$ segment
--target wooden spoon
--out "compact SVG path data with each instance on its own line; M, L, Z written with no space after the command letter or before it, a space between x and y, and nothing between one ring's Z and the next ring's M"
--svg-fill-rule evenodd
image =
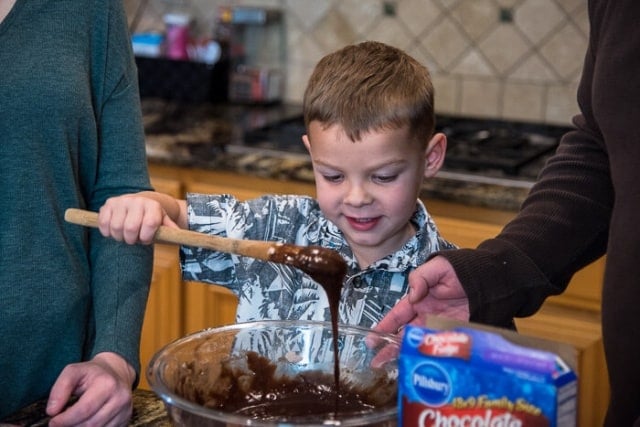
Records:
M160 226L154 237L154 242L176 244L187 246L199 247L221 252L230 253L246 256L266 261L290 265L302 270L324 287L333 287L336 282L341 283L347 271L346 263L340 254L333 250L318 246L301 246L277 242L238 239L228 238L181 229ZM71 208L65 211L65 221L75 224L94 228L98 228L98 213L79 209Z
M338 307L343 281L346 275L347 267L346 263L340 254L336 251L318 246L300 246L276 242L234 239L200 233L186 230L160 226L154 237L153 241L205 248L221 252L232 253L272 262L290 265L303 271L323 287L328 297L332 323L334 355L334 372L336 391L336 398L340 395L338 343ZM65 220L71 223L98 228L98 214L94 212L72 208L65 211Z

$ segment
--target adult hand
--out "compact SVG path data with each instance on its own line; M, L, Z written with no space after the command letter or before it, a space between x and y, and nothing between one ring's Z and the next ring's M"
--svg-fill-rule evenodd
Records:
M401 330L405 325L410 324L424 326L428 316L439 316L468 322L470 314L468 299L456 274L454 269L446 258L440 256L436 256L412 272L409 277L409 293L405 298L401 299L377 325L374 329L385 333L395 333Z
M114 353L98 353L91 361L71 364L65 367L52 387L46 409L48 415L52 417L49 423L51 427L88 425L95 426L120 426L127 425L132 415L132 386L135 379L135 371L122 357ZM73 405L65 407L72 395L78 396L77 400Z

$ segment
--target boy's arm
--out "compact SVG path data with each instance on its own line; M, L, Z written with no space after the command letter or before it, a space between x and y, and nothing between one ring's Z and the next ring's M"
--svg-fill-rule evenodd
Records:
M103 236L108 237L131 244L139 243L148 244L152 243L156 232L161 225L176 228L187 228L186 201L176 199L166 194L150 191L145 191L137 193L109 198L100 209L98 222L100 231Z

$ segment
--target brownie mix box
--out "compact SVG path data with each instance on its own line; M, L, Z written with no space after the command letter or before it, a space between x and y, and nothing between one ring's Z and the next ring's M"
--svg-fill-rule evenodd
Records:
M540 340L530 339L525 345L508 340L505 336L518 336L508 331L504 333L478 329L470 326L460 326L447 329L434 329L427 327L406 326L400 355L398 385L399 425L426 427L501 427L576 426L577 376L568 363L555 352L539 348Z

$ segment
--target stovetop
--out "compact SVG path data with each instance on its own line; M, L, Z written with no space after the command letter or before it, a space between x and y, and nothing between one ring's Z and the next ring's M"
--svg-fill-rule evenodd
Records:
M301 106L285 104L278 106L251 108L234 106L198 105L185 105L156 100L145 100L143 107L148 150L174 159L183 150L185 158L201 160L226 153L236 157L288 158L300 162L309 162L309 156L300 138L306 132L303 122ZM532 186L546 161L555 150L562 135L572 128L566 126L448 115L436 115L436 131L447 134L448 146L444 166L436 177L466 183L481 183L512 187L528 188Z
M495 120L450 117L439 117L437 123L437 131L442 132L447 136L448 145L445 165L449 168L473 171L490 170L498 170L509 176L516 176L527 173L526 166L540 159L546 159L557 147L561 137L569 128L560 126L540 125L520 122Z
M571 128L565 126L551 125L512 121L439 115L436 119L436 131L446 133L448 142L447 152L443 168L439 175L448 177L481 182L496 181L508 181L510 185L530 186L543 166L546 160L555 150L562 135ZM229 145L226 150L251 152L262 151L276 154L297 155L307 155L300 136L306 133L301 115L283 120L245 132L242 143Z

